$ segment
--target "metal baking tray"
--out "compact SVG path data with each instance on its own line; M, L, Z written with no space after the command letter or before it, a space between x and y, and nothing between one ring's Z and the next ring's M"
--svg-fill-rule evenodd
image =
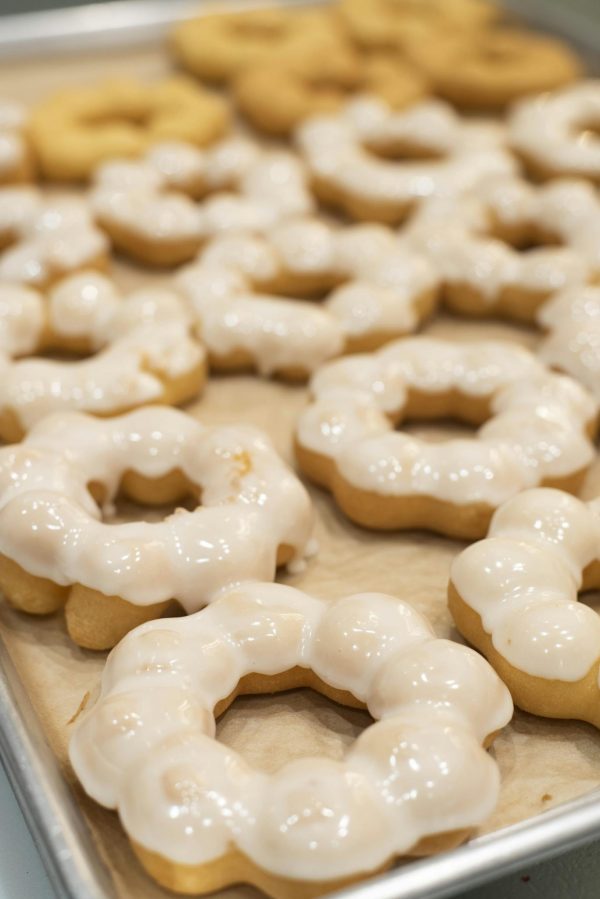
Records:
M57 896L61 899L113 899L116 895L109 872L102 863L75 797L65 780L7 650L0 636L0 757ZM453 851L411 863L334 894L345 899L441 899L560 854L600 838L600 788L525 821L480 837ZM115 2L0 18L0 62L83 50L149 44L160 38L172 23L199 11L199 0L119 0ZM600 70L600 17L594 19L557 0L529 0L526 5L508 0L506 9L539 29L560 34L577 47L593 73ZM248 0L243 6L306 5L308 0ZM220 0L219 9L238 8L242 4Z

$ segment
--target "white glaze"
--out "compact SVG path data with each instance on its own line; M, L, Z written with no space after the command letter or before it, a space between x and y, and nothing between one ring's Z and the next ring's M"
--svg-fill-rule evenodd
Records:
M69 747L70 760L86 791L101 804L117 809L130 838L178 864L198 865L220 858L233 844L267 872L306 881L326 880L366 872L409 850L424 836L480 825L498 800L499 772L480 742L511 720L512 703L505 687L478 653L436 637L427 621L405 602L384 594L357 594L330 603L278 584L251 584L226 593L207 609L187 619L156 621L132 631L108 657L99 700L79 721ZM366 704L376 721L357 739L339 763L323 757L289 762L270 776L254 770L237 752L215 741L214 707L249 671L275 676L298 666L309 669L330 686L349 691Z
M540 345L539 356L552 366L566 372L586 386L600 403L600 287L582 286L559 294L543 307L538 316L538 321L548 333Z
M512 174L516 168L514 161L503 147L503 130L493 124L461 120L449 105L437 100L426 101L399 112L393 112L382 101L367 96L348 102L339 113L307 120L297 131L297 141L311 174L335 193L354 200L364 200L396 210L398 214L429 197L474 187L490 176ZM368 148L393 144L406 143L440 155L437 159L392 161L375 156Z
M415 329L421 320L417 304L420 297L437 289L437 277L425 257L402 243L390 229L374 225L335 229L315 219L299 219L285 223L263 235L239 234L214 239L205 247L198 261L180 271L175 282L194 310L202 338L211 354L221 358L236 350L248 351L261 374L271 374L285 367L294 367L310 373L325 361L343 352L347 340L389 333L392 338ZM292 281L296 277L311 276L324 285L343 284L332 291L322 306L256 292L262 285L286 276Z
M188 613L213 600L219 590L245 580L266 580L274 578L278 546L287 544L300 559L312 531L313 515L308 494L294 475L279 458L265 435L257 429L241 426L206 427L178 410L157 406L109 419L98 419L71 411L47 416L32 429L22 444L0 449L0 551L31 573L64 585L76 583L144 605L176 597ZM104 524L99 510L86 490L89 482L100 482L106 489L105 503L110 504L127 469L155 479L177 468L202 491L202 505L192 512L179 509L159 523Z
M600 80L588 80L565 87L552 93L546 93L523 100L515 106L509 121L509 136L512 146L527 158L536 162L556 175L565 174L600 179L600 138L592 132L585 130L588 125L597 126L600 122Z
M11 245L0 254L0 282L17 282L34 286L45 284L49 279L75 271L93 263L107 252L108 246L105 236L93 225L86 200L73 197L45 198L38 190L29 187L19 188L0 188L0 235L6 236Z
M63 409L76 409L97 414L109 414L144 403L161 400L164 380L192 373L205 362L205 350L191 335L189 317L180 299L172 293L154 288L140 289L123 301L109 278L94 272L83 272L62 280L46 297L31 288L16 284L0 284L0 410L12 410L25 430L49 413ZM93 350L100 350L96 356L78 361L56 361L45 359L28 359L14 361L12 357L32 354L48 346L56 347L73 338L79 338Z
M91 205L99 222L117 226L132 234L159 242L196 241L199 246L203 240L220 233L248 230L260 231L273 226L289 217L309 213L313 205L301 164L291 153L277 150L265 150L242 138L231 138L206 151L177 144L158 145L141 161L116 160L100 166L95 175L95 185L91 193ZM198 203L185 194L190 185L199 183L206 193L219 192Z
M514 667L533 676L571 682L577 681L584 677L600 656L600 619L594 610L577 602L577 594L582 582L582 571L592 562L600 559L600 507L597 502L587 503L560 491L536 488L516 496L496 511L487 538L469 547L454 560L451 571L451 580L465 603L480 615L484 629L491 637L495 648Z
M483 503L494 507L525 488L537 485L547 478L563 477L587 467L593 457L593 447L585 429L595 420L597 405L585 389L570 379L550 372L529 351L508 343L486 341L462 344L422 337L397 340L373 354L364 354L331 362L318 371L310 383L314 399L299 419L296 432L300 446L332 459L341 478L357 487L387 496L416 494L435 497L456 504ZM492 416L474 438L432 443L393 430L393 421L401 418L409 390L435 395L459 394L465 398L488 398Z

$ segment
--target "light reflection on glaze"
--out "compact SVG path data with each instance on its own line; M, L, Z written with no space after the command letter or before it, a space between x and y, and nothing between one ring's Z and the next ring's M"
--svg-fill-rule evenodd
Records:
M490 636L496 649L514 667L534 676L572 682L583 678L600 656L600 618L594 610L577 602L577 594L582 582L582 572L591 563L600 558L600 505L597 501L586 503L563 492L549 489L536 489L525 492L510 500L495 512L487 538L469 547L455 559L451 571L451 580L462 599L481 616L483 627Z
M205 351L198 341L191 337L189 316L178 296L159 288L142 288L123 300L111 280L96 272L82 272L63 280L45 296L30 287L16 284L0 284L0 409L11 409L25 430L49 413L69 408L102 415L160 399L164 391L163 381L191 374L204 363ZM63 362L45 359L26 359L15 361L12 357L32 354L43 349L60 347L73 338L80 340L92 351L101 350L97 355L83 360Z
M585 389L571 379L550 372L528 350L506 343L489 341L460 344L418 336L397 341L372 354L363 354L329 363L318 371L310 383L314 399L298 421L297 436L300 446L335 460L337 472L350 484L386 495L424 494L459 504L481 502L496 506L521 490L539 484L544 478L563 477L590 464L594 451L585 429L595 418L597 405ZM465 398L489 398L492 416L480 429L476 438L431 443L393 430L393 422L401 418L409 389L432 395L447 395L455 391Z
M509 136L512 146L526 158L541 165L556 176L561 174L600 179L600 141L596 135L586 132L586 128L600 123L600 80L587 80L555 91L523 100L514 107L509 123Z
M451 106L439 100L424 101L399 112L392 112L386 104L373 97L351 100L338 114L311 118L296 131L297 142L311 174L336 195L337 201L351 213L353 200L364 200L397 210L399 216L411 206L429 197L471 188L492 176L511 174L516 170L516 164L504 147L504 133L500 126L486 122L466 122L456 115ZM440 156L434 159L383 159L370 152L369 146L394 146L398 144L421 148L427 153Z
M436 291L437 279L432 267L422 255L403 246L391 230L380 226L358 226L336 230L317 220L303 219L286 223L262 236L245 234L216 238L204 250L196 263L182 270L175 280L199 319L201 335L210 352L222 357L239 349L249 352L261 373L270 374L285 367L296 366L309 374L325 361L341 353L348 338L363 338L388 332L392 336L413 330L420 321L415 301L424 293ZM321 306L254 291L282 277L312 276L328 287L343 281Z
M561 293L544 306L539 315L540 323L548 333L540 346L539 355L549 364L573 376L589 389L600 403L600 288L592 286L581 286Z
M325 880L367 871L413 847L423 836L479 825L494 809L500 781L496 765L479 744L509 721L513 707L507 690L483 658L466 647L435 638L429 623L405 602L383 594L358 594L329 603L281 585L252 584L223 595L207 609L184 620L155 621L130 633L107 659L99 701L79 722L70 745L70 759L86 791L103 806L116 807L131 839L179 864L201 864L220 857L234 844L264 870L290 878ZM237 752L215 741L214 707L250 671L274 676L298 666L310 669L327 684L351 692L366 704L376 721L353 744L342 761L314 758L289 762L270 776L252 769Z
M274 578L278 546L289 545L297 558L302 558L312 527L313 515L309 498L299 481L278 457L265 435L252 427L228 426L206 428L178 410L158 406L103 421L73 412L45 417L20 445L0 449L0 551L31 573L61 584L79 583L142 605L176 597L189 612L212 600L217 591L245 579ZM97 481L106 487L105 503L110 504L127 469L155 479L177 468L202 491L202 505L192 512L179 509L159 523L104 524L85 486Z

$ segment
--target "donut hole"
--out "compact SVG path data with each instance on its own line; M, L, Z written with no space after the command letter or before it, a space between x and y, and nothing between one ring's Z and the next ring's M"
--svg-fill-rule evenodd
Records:
M468 398L455 392L444 394L428 394L411 391L401 415L393 422L396 429L432 443L438 443L457 438L472 438L480 426L492 416L488 397L479 398L475 396Z
M201 489L192 484L178 469L152 480L130 469L123 473L116 495L110 497L104 485L97 481L88 482L88 489L100 509L105 524L118 524L134 521L159 522L182 510L188 512L194 511L201 503Z
M394 162L424 162L444 159L445 154L433 147L401 139L395 140L389 138L385 140L373 140L365 141L364 148L372 155L379 159Z
M340 761L353 741L374 721L367 711L351 708L329 699L314 689L298 688L272 695L239 695L217 721L217 739L241 754L252 767L267 773L273 773L289 762L306 757L326 757ZM273 685L279 679L269 679Z
M600 148L600 118L591 118L585 117L576 121L572 129L572 135L576 140L579 145L595 144Z
M287 37L290 29L284 20L275 18L271 19L267 16L260 15L255 17L249 16L228 16L227 26L230 34L235 39L263 42L269 47L270 43Z
M97 111L91 110L81 117L81 122L87 126L102 129L119 129L124 128L142 131L146 129L153 118L149 109L138 109L118 110L107 110Z
M471 439L477 431L477 426L448 417L431 421L420 421L412 420L404 422L401 427L402 432L430 443L441 443L451 439Z

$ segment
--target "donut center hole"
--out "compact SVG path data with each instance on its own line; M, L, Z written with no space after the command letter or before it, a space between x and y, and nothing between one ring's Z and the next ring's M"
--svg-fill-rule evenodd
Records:
M148 124L151 118L150 110L141 110L137 111L133 110L121 111L116 110L97 113L91 112L85 115L85 120L88 125L99 128L126 128L144 129Z
M396 429L426 442L435 443L445 442L451 439L472 439L481 425L490 418L492 413L487 398L466 397L456 392L448 394L427 394L414 391L410 393L402 415L396 425Z
M271 21L264 19L249 20L241 17L237 21L236 17L232 16L229 25L234 36L243 40L253 40L268 43L273 40L278 39L284 36L286 29L282 22Z
M367 140L364 145L370 154L380 159L392 162L423 162L443 159L445 154L437 149L426 145L399 139L389 139L385 140Z
M600 119L592 119L584 119L576 123L573 129L573 135L579 144L583 145L590 144L600 144Z
M520 253L525 254L542 248L563 246L564 242L552 231L527 222L511 224L507 224L498 219L494 219L488 231L488 235L496 238L507 244Z
M476 434L478 427L449 417L430 421L423 421L411 420L399 426L399 430L420 440L430 443L442 443L452 439L472 439Z
M365 711L340 705L311 689L301 688L269 695L254 695L239 696L217 721L217 739L242 755L251 766L266 773L273 773L287 763L302 758L319 756L339 760L362 731L373 723L371 716Z
M135 521L159 522L179 512L192 512L202 503L199 489L193 485L178 471L171 472L164 476L154 479L146 478L133 471L126 471L121 480L117 494L111 499L102 483L92 481L88 485L88 489L101 510L103 522L107 524L119 524Z

